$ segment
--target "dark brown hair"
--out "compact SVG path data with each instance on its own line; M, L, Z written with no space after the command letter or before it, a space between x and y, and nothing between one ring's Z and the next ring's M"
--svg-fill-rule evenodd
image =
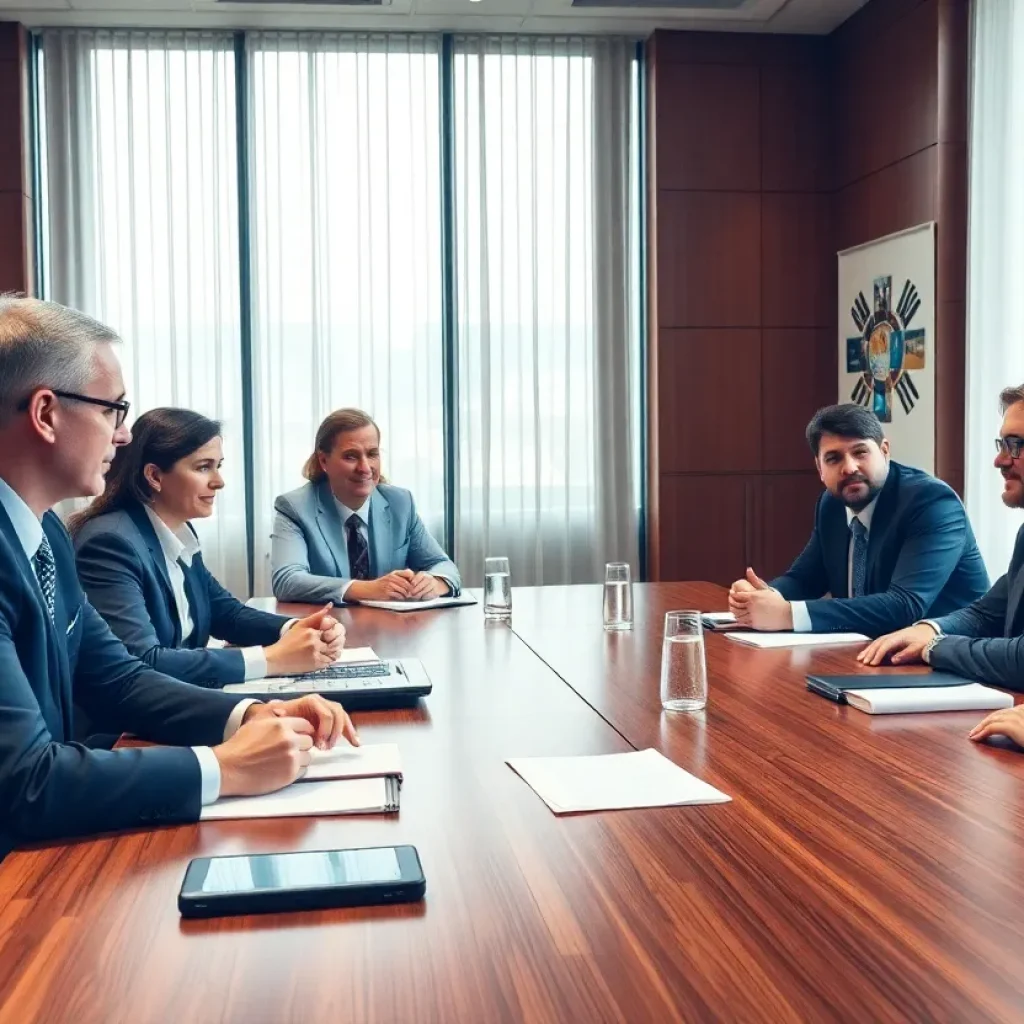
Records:
M1024 401L1024 384L1017 387L1007 387L1000 393L1001 412L1005 414L1008 409L1013 405Z
M161 471L168 472L177 461L190 455L221 434L221 423L186 409L164 407L151 410L139 417L132 426L132 442L118 449L106 478L105 490L84 510L71 517L68 526L73 534L80 530L89 520L106 513L123 509L134 503L147 504L152 497L152 490L145 476L145 466L155 464Z
M339 434L371 426L376 429L379 441L381 436L379 427L367 413L355 408L343 408L330 413L322 422L317 431L314 451L305 464L303 471L304 477L311 482L318 483L324 479L326 475L319 461L319 453L329 454L332 450ZM385 482L382 475L381 481Z

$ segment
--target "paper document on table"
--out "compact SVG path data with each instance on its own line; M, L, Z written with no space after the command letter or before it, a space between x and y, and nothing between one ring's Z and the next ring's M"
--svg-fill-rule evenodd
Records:
M411 612L456 606L473 605L477 603L475 598L469 594L464 594L456 597L449 596L426 600L393 600L369 600L358 602L361 607L365 607L402 612Z
M400 779L402 775L401 760L398 746L394 744L382 744L353 747L342 738L334 748L325 751L315 748L311 749L311 762L297 782L309 782L328 779L354 779L393 776Z
M544 801L555 814L576 812L728 802L731 798L677 766L653 748L641 751L607 755L552 757L532 757L511 759L506 762Z
M394 777L335 780L291 785L276 792L259 796L223 798L201 808L200 820L320 816L372 813L389 813L398 811L400 782Z
M846 690L845 695L848 703L859 710L872 714L918 713L963 710L993 710L1013 707L1013 698L1010 694L975 683L965 685L942 687L923 687L858 690Z
M866 635L854 632L820 633L793 633L789 632L765 633L752 632L738 633L729 632L724 634L730 640L750 646L769 649L795 647L840 645L840 644L867 643L870 638Z
M379 663L381 660L372 647L366 646L361 647L345 648L335 660L334 664Z

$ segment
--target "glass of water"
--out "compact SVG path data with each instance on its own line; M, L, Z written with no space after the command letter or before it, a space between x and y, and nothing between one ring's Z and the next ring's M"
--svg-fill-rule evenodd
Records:
M486 619L497 620L507 620L511 618L512 601L509 562L507 557L485 557L484 576L484 615Z
M633 628L633 613L631 575L629 563L614 562L606 564L606 575L603 598L603 612L604 628L609 631L628 630Z
M707 676L701 615L700 611L671 611L666 614L665 621L661 673L661 701L664 709L670 711L695 712L705 708L707 700Z

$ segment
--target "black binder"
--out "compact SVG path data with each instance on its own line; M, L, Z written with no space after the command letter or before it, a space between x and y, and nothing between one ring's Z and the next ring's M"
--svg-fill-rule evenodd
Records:
M844 691L851 690L882 689L891 689L917 687L938 687L967 685L973 681L948 673L935 672L917 673L890 672L886 673L855 675L807 675L807 689L837 703L847 703Z

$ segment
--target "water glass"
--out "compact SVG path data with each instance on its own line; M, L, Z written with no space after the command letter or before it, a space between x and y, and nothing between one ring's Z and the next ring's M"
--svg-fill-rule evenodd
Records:
M692 712L704 709L707 701L707 677L701 612L697 611L671 611L666 614L665 621L661 673L661 700L663 708L669 711Z
M484 574L484 619L505 621L511 618L512 601L509 562L507 557L489 557L485 559Z
M603 598L603 612L604 628L609 631L630 630L633 626L633 609L630 564L621 562L606 563L606 574Z

